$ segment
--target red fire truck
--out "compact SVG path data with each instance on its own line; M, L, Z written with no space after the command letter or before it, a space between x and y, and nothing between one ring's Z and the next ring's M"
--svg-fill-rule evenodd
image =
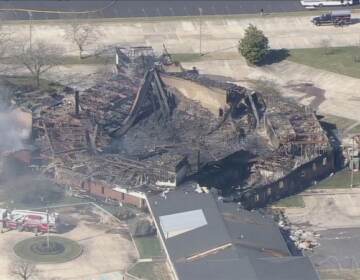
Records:
M56 225L58 221L58 213L54 213L40 212L24 210L14 210L0 209L0 223L2 224L2 228L13 230L25 231L40 232L44 233L49 231L50 232L56 232Z

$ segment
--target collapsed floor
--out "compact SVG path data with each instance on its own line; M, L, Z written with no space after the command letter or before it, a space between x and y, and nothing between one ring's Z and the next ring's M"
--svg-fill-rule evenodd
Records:
M60 88L46 95L25 94L18 98L17 103L32 104L34 145L38 148L34 163L41 165L42 170L64 184L89 191L94 182L101 182L101 188L94 188L93 194L103 197L107 196L103 186L140 192L157 191L175 187L190 178L205 186L221 188L224 193L232 193L234 199L242 201L245 207L250 208L299 190L306 184L329 174L334 167L331 145L314 112L309 108L301 106L281 97L252 91L221 79L202 75L195 69L188 71L167 72L169 61L150 54L129 55L128 51L118 50L118 74L106 81L80 93L68 88ZM217 97L204 102L204 96L194 98L185 91L195 85L201 92L212 91ZM173 87L177 80L183 82L181 87Z

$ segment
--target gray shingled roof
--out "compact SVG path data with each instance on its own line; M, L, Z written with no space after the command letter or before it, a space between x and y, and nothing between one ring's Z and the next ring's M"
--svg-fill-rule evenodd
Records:
M224 203L220 201L218 203L218 208L222 215L233 243L236 247L240 257L254 257L259 258L277 256L290 256L290 252L283 238L277 225L273 221L271 217L264 216L257 212L253 212L238 208L236 204L232 203Z
M308 257L292 257L278 228L270 218L263 216L257 212L250 212L239 208L236 204L217 201L211 193L196 193L192 187L187 187L171 191L164 196L158 195L148 195L149 205L160 230L159 234L161 235L172 263L180 280L290 280L319 280L317 275ZM159 221L160 216L168 215L198 209L202 209L208 225L165 239ZM226 244L231 244L230 246L211 254L190 260L187 258Z
M280 258L272 258L252 259L251 261L256 273L258 279L265 280L313 280L318 280L319 278L309 258L307 257L298 257L290 256L292 257Z
M194 280L202 280L200 279L209 280L240 280L244 279L249 280L258 280L258 278L252 264L248 258L238 258L236 254L236 250L230 248L213 255L211 255L205 258L193 261L190 263L176 263L176 268L179 279Z
M210 194L199 194L193 191L189 192L184 190L177 190L166 193L166 199L160 195L154 196L150 196L148 199L157 224L160 225L159 218L161 216L199 209L203 210L205 217L207 221L207 225L171 238L165 239L162 230L160 233L165 241L169 253L174 262L208 250L217 247L230 243L232 241L228 233L223 220L218 210L216 203Z

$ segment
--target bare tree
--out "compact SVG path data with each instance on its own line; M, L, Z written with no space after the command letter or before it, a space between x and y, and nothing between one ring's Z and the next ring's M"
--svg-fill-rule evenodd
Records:
M38 41L29 46L24 45L20 47L20 48L15 56L17 63L24 66L32 75L36 82L36 86L39 87L40 85L40 79L43 74L47 72L52 68L60 64L61 62L61 49L55 46L49 45L42 41Z
M7 26L4 26L2 15L1 13L0 16L0 58L3 58L9 48L11 40L11 34L9 31Z
M13 263L11 265L10 273L19 279L25 280L29 280L34 276L37 274L37 269L35 265L35 264L21 260Z
M3 27L1 23L0 24L0 58L6 57L5 56L6 54L10 44L11 38L10 33Z
M78 19L70 19L69 24L65 30L65 38L71 40L77 46L79 50L79 54L80 58L85 58L83 54L86 47L87 47L96 41L100 35L100 32L93 26L89 24L82 22Z
M330 40L326 39L322 39L324 40L321 40L320 44L322 49L323 49L325 55L329 55L332 54L331 43L330 45Z
M12 39L11 34L8 30L8 29L3 23L0 14L0 60L4 62L4 60L8 57L10 48L11 47ZM8 72L9 68L8 66L3 63L2 62L0 73L7 72Z

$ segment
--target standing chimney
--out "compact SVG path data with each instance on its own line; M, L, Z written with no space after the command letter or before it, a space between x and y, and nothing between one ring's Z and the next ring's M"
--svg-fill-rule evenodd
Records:
M79 92L77 89L75 92L75 114L78 115L79 115L80 109L80 101Z
M200 149L198 149L197 152L197 170L199 173L200 169Z

